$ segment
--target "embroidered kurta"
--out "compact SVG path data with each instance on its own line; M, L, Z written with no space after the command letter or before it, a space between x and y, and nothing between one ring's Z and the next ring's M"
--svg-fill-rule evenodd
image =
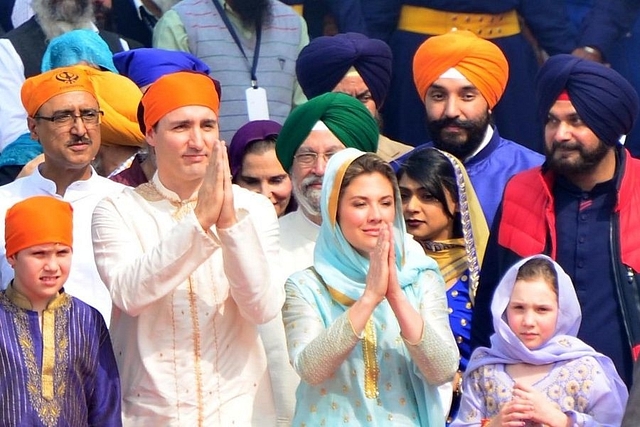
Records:
M0 295L0 424L4 426L121 426L121 403L119 376L106 324L98 311L63 292L54 299L43 313L43 325L41 330L38 313L30 309L30 303L10 287Z
M97 309L103 316L108 326L111 316L111 299L108 291L100 277L96 268L92 247L91 234L91 220L94 209L100 200L109 195L122 191L126 187L100 176L93 170L90 178L86 180L80 180L70 184L63 197L56 194L56 184L41 175L37 167L32 174L4 186L0 187L0 218L4 218L6 211L16 203L26 198L41 195L48 195L69 202L73 208L73 260L68 279L65 284L65 291ZM4 242L4 220L0 220L0 227L0 288L5 289L14 276L13 270L6 260Z
M114 309L111 332L123 386L123 416L125 425L251 426L253 416L260 417L260 425L273 425L275 418L264 349L256 325L274 319L283 304L284 290L270 274L278 272L278 225L274 208L264 196L233 186L238 223L224 230L211 229L205 232L194 214L195 198L181 202L177 195L164 187L156 174L151 182L104 200L96 208L93 221L93 239L97 267L112 296Z
M291 276L286 284L287 301L282 309L291 361L302 379L296 394L297 403L293 426L369 425L374 426L426 426L431 424L420 416L428 402L439 399L437 389L428 384L440 384L449 379L458 362L456 351L445 351L455 346L450 332L444 285L441 278L433 271L426 272L418 282L402 289L425 321L422 341L413 346L402 339L398 323L388 303L384 301L375 310L373 316L376 333L376 346L375 355L379 369L377 384L379 398L366 398L364 385L365 361L360 338L353 331L348 320L347 307L333 300L327 288L309 268ZM349 354L328 380L312 384L317 365L331 366L345 354ZM317 338L322 338L324 351L311 353L306 346ZM444 414L440 413L441 424L432 425L444 425Z
M534 384L534 388L542 393L572 419L572 425L584 427L620 426L626 402L615 390L602 367L593 357L586 356L576 359L556 363L546 376ZM481 426L481 419L496 417L503 405L512 399L512 392L515 382L505 370L503 364L485 365L471 373L466 381L463 400L457 418L451 427Z

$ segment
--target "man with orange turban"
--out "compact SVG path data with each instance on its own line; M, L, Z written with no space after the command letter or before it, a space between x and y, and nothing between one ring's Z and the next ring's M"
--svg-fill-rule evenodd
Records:
M455 155L464 164L478 197L487 221L490 226L502 196L502 191L507 182L515 173L542 164L543 156L512 141L500 137L497 128L491 124L493 110L503 93L507 84L509 69L506 59L500 49L490 41L480 38L471 32L460 30L430 38L421 45L415 55L413 65L415 87L425 106L428 128L433 141L420 146L416 150L432 146ZM397 168L412 153L408 153L392 163Z
M152 83L142 98L139 109L140 129L156 154L157 170L151 181L104 200L97 206L93 218L93 244L97 268L111 294L114 310L111 332L123 385L123 420L125 425L276 425L265 351L256 327L278 316L284 301L283 278L278 277L278 226L276 213L270 201L262 195L232 185L226 147L219 137L220 87L211 77L197 72L184 71L165 75Z
M11 368L0 370L0 381L3 386L0 425L121 425L121 399L119 375L107 327L100 313L95 309L66 293L63 288L70 274L74 238L72 205L52 196L35 196L16 203L7 212L3 223L6 236L5 249L8 262L16 273L8 288L0 293L0 323L2 327L0 338L0 365Z
M28 116L27 123L31 137L42 145L45 160L30 175L16 180L0 188L0 216L14 204L26 198L38 195L52 196L68 202L74 207L74 219L73 230L76 253L65 288L67 292L97 309L108 323L111 317L111 298L98 274L94 261L91 238L91 217L96 204L105 196L121 191L124 187L98 175L90 165L101 145L100 125L102 114L90 77L85 66L58 68L27 79L21 89L21 99ZM14 272L3 255L4 248L0 247L0 287L6 288L14 276ZM5 238L4 231L0 225L0 240Z
M510 65L509 82L501 101L495 108L493 118L504 136L542 153L541 129L543 124L536 121L533 97L535 74L539 66L533 42L549 55L571 52L576 46L575 32L567 18L564 1L546 0L367 0L367 7L363 9L370 36L387 40L393 53L393 76L387 101L383 110L385 130L389 137L415 146L428 141L428 135L424 126L419 125L425 121L424 112L420 110L421 100L411 88L412 77L411 62L420 45L426 40L456 30L467 30L497 45L504 54Z

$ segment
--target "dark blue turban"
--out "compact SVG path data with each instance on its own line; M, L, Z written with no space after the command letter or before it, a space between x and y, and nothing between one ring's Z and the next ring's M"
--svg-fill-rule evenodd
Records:
M575 56L566 54L554 55L541 67L536 78L536 89L538 105L538 114L543 123L547 120L548 113L560 94L566 90L572 103L580 117L591 130L604 142L610 145L615 145L621 136L630 132L636 119L639 108L639 102L637 93L628 81L614 70L599 63L579 58Z
M315 38L301 50L296 63L296 72L298 81L305 95L310 98L332 91L352 66L356 69L369 89L377 107L380 108L387 94L391 80L392 56L389 46L383 41L369 38L361 34L355 33L345 33L332 36L324 36Z
M151 84L164 75L182 71L194 71L206 74L210 73L209 67L202 61L190 53L179 51L172 51L154 48L140 48L118 53L113 56L114 63L119 72L134 82L138 87L142 87Z

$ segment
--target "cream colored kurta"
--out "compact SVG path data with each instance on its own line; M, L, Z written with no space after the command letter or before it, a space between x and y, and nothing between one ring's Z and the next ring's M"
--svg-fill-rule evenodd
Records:
M278 225L275 212L269 201L262 196L234 186L234 201L239 222L228 229L203 231L193 212L195 200L179 202L177 195L163 187L156 174L151 182L134 189L127 189L119 196L105 199L95 210L93 220L93 243L98 270L109 290L114 304L111 334L122 383L124 425L144 426L251 426L253 417L261 419L253 425L273 426L275 419L264 350L256 325L273 319L282 307L284 296L282 285L273 279L278 269ZM257 403L256 393L264 399Z

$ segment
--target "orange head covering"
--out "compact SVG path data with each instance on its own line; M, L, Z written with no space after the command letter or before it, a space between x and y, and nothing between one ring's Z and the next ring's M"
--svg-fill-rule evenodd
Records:
M144 145L144 136L141 132L138 124L137 115L138 106L142 96L140 89L129 79L121 75L108 71L99 70L86 66L86 71L94 87L100 108L104 111L104 116L101 122L101 144L108 145L135 146L140 147Z
M478 89L489 104L489 108L493 108L499 100L503 93L507 83L509 70L507 61L501 50L493 43L479 37L467 30L457 30L442 35L430 37L419 48L414 56L413 65L414 82L423 103L428 89L447 69L454 68L458 71Z
M5 240L6 256L9 257L24 249L37 245L49 243L60 243L72 247L73 237L73 210L70 204L56 198L48 196L36 196L24 200L15 204L7 211L5 219Z
M157 124L162 117L175 109L186 106L195 105L208 107L218 115L220 103L220 86L217 81L202 73L183 71L162 76L152 84L142 97L138 113L140 128L143 134L150 128Z
M90 93L93 97L97 99L94 88L84 66L75 66L73 67L65 67L54 69L32 77L28 78L24 83L21 90L21 97L22 103L29 116L33 117L37 113L41 106L53 97L60 94L73 91L85 91Z

